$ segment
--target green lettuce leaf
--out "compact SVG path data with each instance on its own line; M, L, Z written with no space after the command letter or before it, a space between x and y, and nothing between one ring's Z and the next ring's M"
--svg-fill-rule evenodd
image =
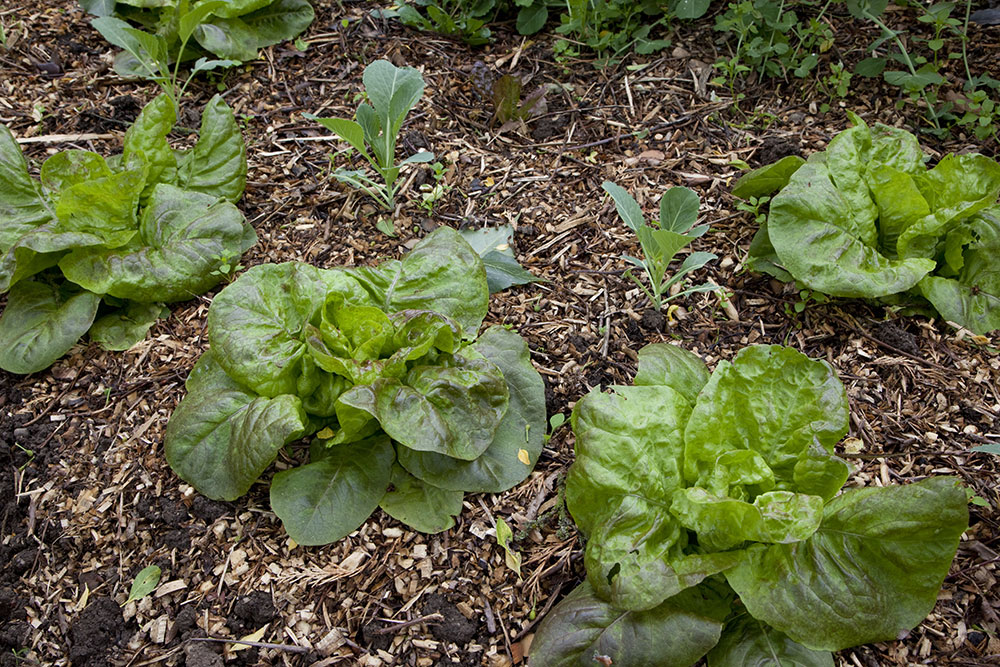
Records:
M213 499L233 500L243 495L271 463L284 445L300 437L306 431L307 419L298 397L286 394L271 398L258 396L233 381L218 363L214 352L208 351L199 359L188 385L188 393L175 410L167 426L164 436L166 458L172 469L201 493Z
M791 639L813 649L833 651L865 643L896 639L900 632L914 628L931 610L957 548L959 537L969 524L966 494L954 478L936 477L912 485L852 490L832 500L826 507L821 527L807 540L795 543L751 546L742 562L724 574L752 616L788 635Z
M508 490L525 479L536 463L543 447L546 424L544 385L539 373L532 366L527 345L519 335L502 327L496 326L487 329L469 348L500 368L506 383L509 399L507 410L496 429L492 443L479 457L471 461L465 461L430 452L423 452L401 447L397 453L400 464L414 476L440 488L473 492L497 493Z
M696 355L676 345L662 344L645 345L638 353L638 370L634 380L635 386L668 386L682 394L693 407L698 395L709 380L710 375L703 361Z
M534 638L531 649L531 667L567 667L592 664L596 658L619 667L635 667L652 665L679 666L692 665L718 642L728 608L696 588L670 599L653 609L644 611L625 611L616 609L596 596L588 583L580 585L550 611Z
M876 206L858 184L853 184L854 190L847 192L834 182L834 172L821 160L811 159L792 176L788 185L772 200L767 226L767 234L781 265L795 278L811 288L832 296L855 297L878 297L907 291L936 266L932 260L924 258L890 259L877 248L878 234L874 222ZM860 213L862 195L871 204Z
M455 525L454 517L462 511L464 493L460 491L452 491L433 486L414 477L399 465L393 465L390 481L393 488L382 497L379 506L388 514L399 521L423 533L438 533L449 529Z
M6 254L24 234L54 219L55 212L42 196L36 183L29 174L27 164L17 143L10 131L4 126L0 126L0 218L3 222L0 226L0 253ZM0 289L7 289L1 285Z
M347 272L320 269L301 263L259 265L251 268L216 296L207 318L207 331L220 363L232 378L262 395L298 394L300 380L308 370L304 358L310 355L302 333L304 328L326 303L328 292L337 291L355 303L365 303L369 297Z
M819 479L818 487L833 490L823 493L796 487L796 466L809 456L814 442L828 452L846 434L848 426L848 405L845 389L827 362L812 360L792 348L760 345L743 349L731 363L721 361L700 395L684 431L685 450L684 475L689 484L709 487L718 458L732 449L747 449L757 452L773 472L778 489L832 496L845 481L848 473L846 465L841 463L830 469L829 483Z
M142 193L143 202L150 196L156 185L162 183L177 183L177 160L166 139L177 120L174 104L165 93L161 93L144 107L136 119L126 132L123 146L122 163L128 166L137 155L148 168L145 188Z
M928 299L944 319L955 322L978 334L984 334L1000 328L1000 221L1000 206L995 206L984 211L954 231L968 234L955 234L950 237L971 240L966 248L959 246L960 258L952 262L960 265L957 276L952 277L927 276L918 285L924 297Z
M0 368L12 373L25 374L43 370L68 351L90 327L94 320L100 300L100 295L67 287L53 287L43 283L29 280L20 282L11 289L4 312L0 318Z
M241 198L245 187L247 170L246 149L244 141L232 111L220 95L216 95L209 102L202 113L201 126L197 142L193 149L178 159L178 185L184 189L226 199L235 203Z
M150 329L157 320L168 315L169 311L160 304L129 301L117 311L98 318L89 331L90 338L106 350L117 351L127 350L143 340Z
M793 641L781 633L756 620L749 615L745 614L726 623L719 643L709 653L707 657L708 667L834 667L833 655L828 652L815 651Z
M770 195L784 187L795 172L805 163L804 159L796 155L789 155L775 162L755 169L743 175L732 188L733 196L745 199Z
M391 441L386 436L377 436L360 442L328 448L320 459L303 466L276 473L271 486L270 497L272 508L282 521L288 534L299 544L308 545L327 544L339 540L357 529L378 506L390 482L394 455Z
M419 242L402 260L390 260L374 268L364 267L349 270L348 273L363 285L379 308L389 313L409 309L433 311L448 316L461 324L465 337L473 338L481 325L488 308L489 291L482 261L473 248L453 229L442 226Z
M171 185L160 184L156 186L141 219L138 238L125 247L115 249L95 248L78 248L59 261L66 278L93 291L131 300L150 302L171 302L189 299L210 289L223 278L219 268L225 257L239 257L245 249L245 221L238 209L232 204L204 194L183 190Z

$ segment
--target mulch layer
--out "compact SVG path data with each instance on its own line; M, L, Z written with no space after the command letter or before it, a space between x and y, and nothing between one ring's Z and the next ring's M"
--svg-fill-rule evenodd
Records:
M631 382L642 345L671 340L700 354L712 366L752 343L782 343L831 362L848 388L852 431L837 451L856 467L849 486L903 484L933 474L958 475L978 500L936 608L922 624L898 641L843 650L836 658L842 666L1000 664L999 457L967 451L975 445L1000 442L1000 338L975 336L944 323L849 299L810 305L798 314L795 288L740 269L756 224L728 193L741 159L754 167L790 153L809 155L847 126L845 108L870 121L919 128L919 110L896 106L899 92L862 79L846 101L821 114L822 93L810 80L747 82L739 109L710 81L713 62L726 52L709 19L671 29L672 48L600 70L584 59L553 60L551 35L524 38L501 25L495 45L478 49L371 17L372 4L319 2L305 52L285 43L265 50L259 61L193 84L181 125L197 127L197 110L219 88L242 122L250 163L249 184L240 206L261 237L242 264L302 260L324 267L368 264L399 254L436 226L471 227L512 224L518 261L544 281L492 296L487 323L509 324L529 341L534 363L545 380L548 414L564 413L592 387ZM490 665L523 664L538 620L583 578L581 542L561 503L560 486L573 456L573 436L566 425L556 430L529 480L506 494L469 495L455 528L437 535L417 534L378 511L358 531L336 544L311 549L292 544L269 507L265 482L232 504L207 500L173 475L162 455L162 433L192 365L207 346L204 329L210 294L174 307L142 343L123 353L110 353L84 341L48 370L25 377L0 374L0 665ZM36 165L50 153L76 146L109 155L120 150L124 130L157 88L119 79L111 68L112 52L73 0L7 0L0 12L8 42L0 51L0 116ZM401 150L432 149L445 166L446 194L428 210L420 206L421 185L434 183L427 168L408 171L392 238L376 230L379 211L329 177L338 143L302 114L351 117L365 64L380 57L422 69L428 90L405 126ZM698 191L710 233L693 245L720 257L701 274L728 289L728 301L712 293L686 297L672 313L657 312L622 272L639 247L599 187L608 178L627 188L650 213L666 187L682 184ZM548 85L544 113L524 124L498 129L480 80L509 73L525 79L525 90ZM970 54L974 68L1000 79L1000 26L972 28ZM855 64L876 36L834 12L835 56ZM954 136L945 141L921 137L932 156L971 149L996 157L997 145ZM508 567L493 533L497 517L515 528L514 548L524 557L519 575ZM133 578L151 563L164 572L154 594L124 605ZM242 648L216 640L249 636L267 646Z

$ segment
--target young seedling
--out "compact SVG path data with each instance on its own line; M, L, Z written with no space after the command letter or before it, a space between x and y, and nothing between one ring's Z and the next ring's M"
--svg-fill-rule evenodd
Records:
M647 224L642 211L635 199L624 189L608 180L602 184L603 189L611 195L619 215L628 227L634 231L638 237L644 258L638 258L622 254L623 259L645 272L649 284L648 288L629 268L625 275L639 286L658 311L668 301L691 293L717 290L720 286L708 283L687 288L673 295L669 294L671 287L679 282L688 274L703 267L718 257L712 252L692 252L681 264L673 275L668 275L667 270L677 253L695 239L705 234L709 228L708 224L696 226L699 204L697 193L683 187L670 188L660 199L660 220L653 226Z
M430 162L435 156L426 150L415 153L397 164L395 160L397 136L408 112L416 105L424 92L424 81L419 71L410 67L398 68L386 60L377 60L366 67L362 78L369 101L359 105L356 114L357 121L338 118L320 118L310 114L305 117L315 120L344 140L369 162L382 181L372 178L362 170L339 168L333 172L334 178L366 193L389 211L395 208L396 183L401 167L408 164Z
M161 568L155 565L151 565L141 570L134 580L131 586L128 598L122 606L141 599L150 594L157 586L161 577Z
M204 1L191 9L188 0L182 0L174 10L180 46L173 58L167 38L161 33L151 34L132 27L125 21L113 16L102 16L93 20L92 25L110 43L124 50L135 61L127 63L120 57L116 60L116 69L124 68L158 84L173 103L175 111L179 113L179 101L193 78L197 73L241 64L237 60L199 58L192 67L187 79L181 82L179 78L180 63L187 44L197 28L210 19L212 13L228 4L222 0Z

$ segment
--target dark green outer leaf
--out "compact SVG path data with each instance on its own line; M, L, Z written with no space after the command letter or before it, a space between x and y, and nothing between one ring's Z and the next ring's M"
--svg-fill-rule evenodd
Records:
M437 533L450 529L455 523L454 517L462 512L464 492L441 489L421 481L411 475L399 465L392 465L391 481L393 488L382 497L380 504L381 509L397 520L416 530L425 533Z
M789 155L774 163L757 168L743 175L732 188L733 196L745 199L770 195L784 187L794 173L805 163L804 159L796 155Z
M271 399L259 397L236 384L217 363L214 352L210 351L202 356L192 373L188 393L172 414L164 435L166 458L172 469L183 479L209 498L232 500L244 495L274 459L284 445L301 436L306 430L307 418L297 397L285 394Z
M220 95L216 95L211 99L203 112L198 140L193 150L182 157L179 164L178 183L184 189L224 198L235 203L241 198L245 187L247 168L245 144L232 111Z
M732 449L741 448L751 449L761 454L780 482L792 483L797 462L807 456L814 442L830 451L848 429L848 405L845 389L827 362L812 360L796 350L779 346L759 345L743 349L735 358L732 365L721 361L700 395L684 431L685 449L684 475L689 483L706 484L720 455Z
M54 213L43 199L35 181L30 177L25 159L11 132L4 126L0 125L0 222L0 253L6 253L24 234L53 219Z
M830 170L818 159L803 165L792 177L788 185L773 199L767 224L768 236L781 264L795 278L811 288L832 296L857 297L877 297L903 292L911 288L934 267L934 262L927 259L892 260L881 254L875 246L877 235L874 224L867 224L850 212L860 205L850 203L847 193L832 183Z
M487 450L474 461L461 461L437 454L418 452L404 448L398 450L399 461L411 474L441 488L464 491L498 493L507 490L525 479L536 463L543 447L546 424L544 385L540 375L532 366L526 342L514 332L497 326L487 329L471 347L497 366L503 373L509 392L508 409L498 427L493 441Z
M127 246L113 250L101 248L86 248L75 250L60 261L60 267L68 279L96 292L132 300L150 302L168 302L186 300L207 291L222 279L219 269L224 257L238 257L242 254L244 237L244 218L234 205L211 196L180 189L170 185L161 184L156 186L140 222L139 238Z
M745 614L727 623L719 643L708 655L708 667L834 667L833 657L829 652L815 651L793 641L786 636Z
M542 623L532 643L529 667L585 667L593 665L595 656L606 656L615 667L687 667L693 664L718 642L722 627L721 619L693 601L693 597L670 600L651 610L641 612L619 611L595 596L588 583L579 586L551 610Z
M638 361L638 370L634 380L635 386L669 386L685 397L693 407L698 395L708 381L710 376L704 362L696 355L676 345L658 343L644 346L639 352Z
M263 395L296 394L303 371L303 359L308 353L301 335L304 325L323 307L329 292L336 291L345 295L352 304L367 305L368 296L347 272L318 269L306 264L293 262L275 265L269 264L252 267L216 296L207 318L207 329L214 350L227 373L239 382Z
M392 443L386 436L377 436L354 444L333 446L318 461L276 474L271 486L270 496L272 508L282 521L289 535L298 543L304 545L318 545L332 543L348 535L360 526L378 506L390 482L390 473L394 458Z
M88 291L69 293L35 281L21 281L10 291L6 307L0 319L0 368L12 373L25 374L43 370L68 351L90 327L93 322L100 300L100 296Z
M158 303L152 303L128 302L125 307L115 312L103 316L95 321L89 332L90 339L98 343L104 350L119 351L127 350L144 339L149 330L159 318L170 312Z
M756 545L747 550L745 561L724 573L751 615L812 649L833 651L870 642L896 639L900 632L914 628L931 610L957 548L959 538L968 525L967 497L955 478L936 477L911 485L851 490L826 505L823 524L807 541L783 545Z
M363 267L347 271L362 284L380 308L387 313L408 309L435 311L452 318L461 324L466 338L473 339L487 312L489 295L485 269L479 254L453 229L442 226L420 241L401 261L390 260L374 268Z
M795 279L785 269L780 266L780 260L769 238L766 220L760 227L753 238L748 250L748 254L745 264L748 269L756 272L765 273L785 282L789 282Z

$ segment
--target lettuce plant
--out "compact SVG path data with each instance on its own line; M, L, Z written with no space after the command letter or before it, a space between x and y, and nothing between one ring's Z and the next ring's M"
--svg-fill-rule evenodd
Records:
M206 106L197 143L190 150L173 151L165 139L175 124L174 106L165 94L148 103L125 135L123 153L108 159L90 151L70 150L53 155L41 165L40 182L30 176L27 163L9 130L0 126L0 292L9 292L0 323L0 368L16 373L31 373L48 367L89 330L91 338L110 350L126 349L142 339L163 310L160 303L187 300L210 289L220 281L222 263L240 255L256 242L256 235L234 204L242 195L246 176L245 146L231 109L217 95Z
M440 228L418 243L404 259L384 262L376 267L326 270L295 262L254 266L217 295L208 313L207 332L212 346L194 366L186 385L188 392L171 417L165 433L166 459L178 475L210 498L232 500L244 495L289 442L312 435L307 464L277 472L270 487L271 505L296 543L310 545L331 543L353 532L377 507L417 530L432 533L450 528L462 507L463 492L501 492L525 479L540 454L545 428L544 386L532 365L525 342L513 331L495 325L476 337L489 306L486 273L480 256L452 229Z
M668 189L662 196L660 202L660 220L652 225L647 224L640 206L626 190L610 181L605 181L601 186L613 198L619 216L638 237L644 257L638 258L627 255L621 257L645 273L650 287L648 288L630 270L625 273L647 296L655 309L659 310L665 302L691 293L718 290L718 286L711 284L695 286L683 290L674 295L669 294L671 288L690 273L703 267L718 257L712 252L691 252L674 273L668 276L667 269L679 251L708 231L709 225L696 225L700 202L697 194L688 188L678 187Z
M319 118L307 113L308 118L315 120L345 141L371 164L382 182L375 181L362 170L339 168L332 173L336 179L368 194L389 211L395 208L396 181L403 165L430 162L434 157L433 153L420 151L397 163L395 158L397 137L407 114L418 102L424 92L424 81L419 71L411 67L398 68L386 60L376 60L366 67L362 76L369 102L360 103L356 113L357 121L338 118Z
M711 375L698 357L674 345L654 344L641 349L635 386L614 386L609 394L594 390L578 402L572 414L577 454L566 481L566 505L587 540L584 559L588 579L548 613L532 645L530 666L583 665L600 656L602 664L687 666L707 655L709 667L786 664L833 666L831 652L858 644L894 639L920 622L932 608L968 521L966 495L955 478L937 477L902 486L841 489L849 474L848 466L831 452L848 428L848 403L844 388L829 365L782 346L756 346L743 349L732 362L721 361Z
M832 296L929 303L942 317L981 334L1000 328L1000 270L996 261L1000 250L1000 164L980 154L948 155L929 170L916 137L902 130L877 124L872 130L852 113L853 127L836 136L825 151L812 154L806 162L793 156L746 174L732 192L742 198L759 197L780 190L771 200L769 214L750 246L747 267L787 280L795 279L810 289Z
M211 54L220 60L207 59L200 61L202 70L218 66L226 66L256 59L261 48L295 38L313 22L314 12L308 0L80 0L81 7L98 17L93 23L96 29L114 45L125 50L116 57L115 68L120 75L157 79L162 74L155 71L158 62L170 64ZM135 30L137 34L124 32L125 21L141 26L150 32ZM194 43L187 43L193 35Z

